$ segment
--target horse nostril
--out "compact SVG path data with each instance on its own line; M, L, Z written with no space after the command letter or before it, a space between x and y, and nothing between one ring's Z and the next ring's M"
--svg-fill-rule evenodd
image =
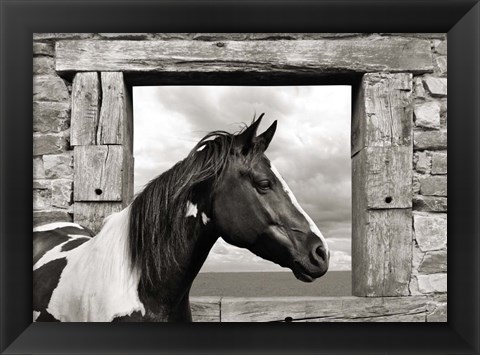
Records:
M315 252L316 256L320 258L322 262L327 260L327 254L325 249L323 245L319 245L315 250Z

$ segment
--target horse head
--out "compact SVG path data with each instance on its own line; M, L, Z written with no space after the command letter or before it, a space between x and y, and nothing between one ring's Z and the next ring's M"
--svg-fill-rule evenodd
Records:
M276 131L276 121L261 135L255 135L263 114L241 133L234 136L228 162L214 189L212 204L213 220L220 236L227 242L238 247L246 248L258 256L271 261L281 266L290 268L298 279L305 282L310 282L326 273L329 265L329 251L325 239L316 225L301 207L285 181L267 157L265 153Z

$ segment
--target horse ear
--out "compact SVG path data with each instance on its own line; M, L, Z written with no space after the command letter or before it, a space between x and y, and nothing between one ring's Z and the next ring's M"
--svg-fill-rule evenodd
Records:
M235 138L235 143L242 151L245 154L249 152L253 146L255 142L255 138L258 127L264 115L263 113L262 113L257 120L256 120L244 131L237 136Z
M275 133L277 126L277 120L275 120L267 130L255 139L256 143L257 144L261 144L263 147L263 151L265 151L268 147Z

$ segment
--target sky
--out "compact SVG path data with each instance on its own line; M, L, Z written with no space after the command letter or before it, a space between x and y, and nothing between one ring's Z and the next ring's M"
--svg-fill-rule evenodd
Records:
M327 240L331 253L330 270L351 270L351 171L350 148L351 113L351 86L292 86L270 87L200 86L164 86L160 87L133 87L134 116L134 152L135 162L134 183L135 193L139 192L147 182L169 169L177 162L183 159L201 138L212 130L239 131L245 123L250 123L253 117L265 113L257 134L267 129L274 120L278 121L276 133L266 153L295 195L299 203L315 222ZM229 245L220 238L211 251L201 272L284 271L288 270L256 256L249 251Z

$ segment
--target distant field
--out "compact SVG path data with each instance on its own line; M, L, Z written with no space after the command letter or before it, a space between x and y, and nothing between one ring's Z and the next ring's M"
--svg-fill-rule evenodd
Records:
M351 271L330 271L324 276L311 283L305 283L296 279L291 272L258 272L214 273L200 273L195 280L192 287L190 296L217 296L250 297L287 296L351 296Z

